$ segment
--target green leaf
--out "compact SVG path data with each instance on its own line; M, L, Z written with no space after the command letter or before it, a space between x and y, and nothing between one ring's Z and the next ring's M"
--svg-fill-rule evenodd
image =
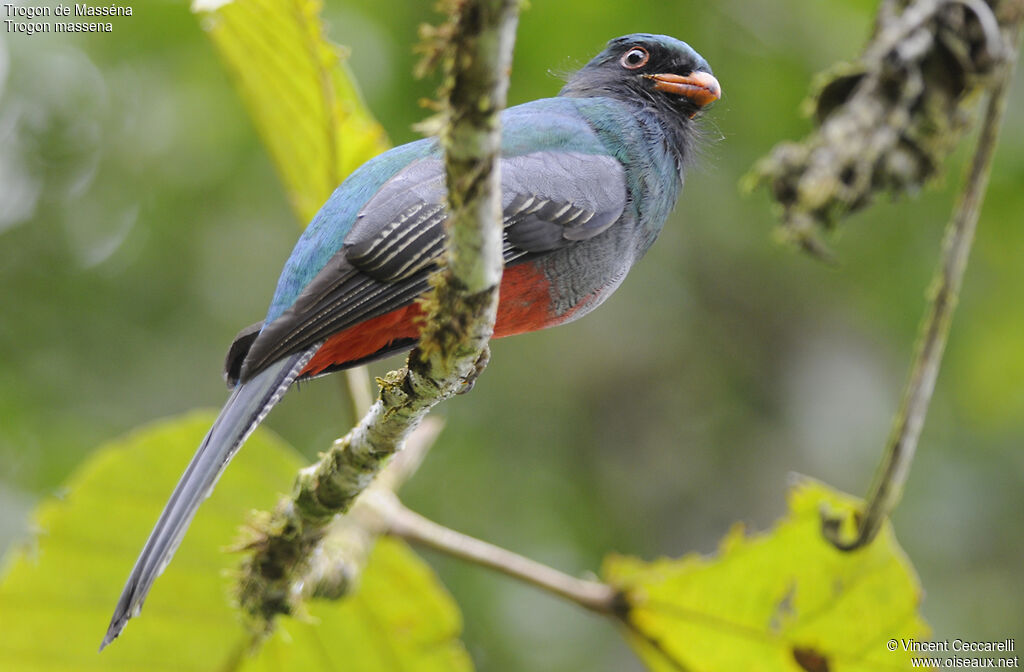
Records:
M929 630L917 613L922 594L916 575L898 545L888 523L868 548L848 554L835 549L821 537L820 507L832 510L854 508L859 501L806 479L792 489L789 496L790 513L769 533L747 537L739 526L724 539L717 557L687 556L680 559L662 559L649 563L633 558L615 556L606 559L604 574L607 581L626 592L632 607L625 622L628 639L651 670L695 669L705 672L747 670L770 672L847 672L909 669L909 653L888 651L890 639L925 638Z
M341 49L326 40L319 16L322 2L315 0L193 0L192 10L202 17L202 26L214 43L235 82L262 139L271 154L301 223L305 225L350 172L389 146L385 132L365 107Z
M459 611L429 569L400 541L380 540L355 595L341 602L311 604L309 620L281 619L281 628L255 658L248 657L249 639L228 602L238 556L224 551L237 538L237 527L253 507L271 507L302 463L293 450L265 429L253 434L199 512L173 562L155 584L142 613L113 644L98 655L97 648L130 567L182 469L214 419L205 411L152 425L101 448L72 475L61 497L41 503L34 517L38 538L8 555L0 585L0 668L14 672L104 670L256 671L261 670L394 670L422 672L472 669L458 636L461 626Z

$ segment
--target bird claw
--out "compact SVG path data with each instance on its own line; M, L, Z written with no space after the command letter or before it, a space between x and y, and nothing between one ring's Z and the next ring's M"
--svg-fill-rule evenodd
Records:
M486 367L490 360L490 352L489 345L485 345L477 359L472 370L467 376L462 379L462 387L457 393L458 395L469 393L474 387L479 376Z

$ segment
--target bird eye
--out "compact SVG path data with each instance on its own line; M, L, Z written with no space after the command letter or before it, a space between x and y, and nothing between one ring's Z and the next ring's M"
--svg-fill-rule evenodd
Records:
M631 70L640 68L647 64L649 58L649 54L647 50L641 47L636 46L629 49L620 59L620 63L623 67Z

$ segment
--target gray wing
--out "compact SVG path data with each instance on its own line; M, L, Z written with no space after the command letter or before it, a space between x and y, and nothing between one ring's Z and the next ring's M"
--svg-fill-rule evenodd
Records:
M248 378L270 363L286 355L303 350L349 327L408 305L428 288L428 275L437 268L443 253L446 191L443 164L439 158L424 158L412 163L383 185L359 214L343 246L300 294L294 305L255 336L246 332L233 346L226 365L229 383ZM539 152L500 160L504 230L503 254L506 265L533 258L600 234L621 217L628 199L624 168L611 156L566 152Z
M621 164L610 156L565 152L538 152L501 160L502 200L507 263L526 254L548 252L601 233L615 222L623 212L627 196L624 171ZM363 209L345 242L345 255L350 264L364 273L384 282L397 282L436 264L444 246L444 222L447 217L443 165L440 159L432 158L415 162L386 183Z

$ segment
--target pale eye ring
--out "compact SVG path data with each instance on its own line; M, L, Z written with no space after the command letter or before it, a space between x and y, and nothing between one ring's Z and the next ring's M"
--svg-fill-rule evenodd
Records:
M638 69L646 65L649 60L649 52L645 49L638 46L634 46L624 53L620 60L621 67L632 70Z

